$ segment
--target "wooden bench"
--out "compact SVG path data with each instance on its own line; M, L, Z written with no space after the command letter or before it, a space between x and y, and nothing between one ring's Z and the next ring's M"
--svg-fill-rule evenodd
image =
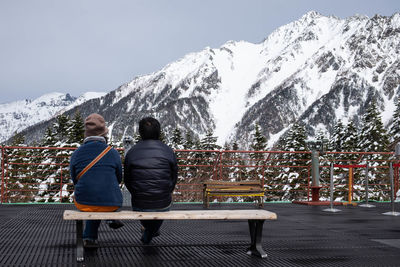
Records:
M261 208L263 207L264 201L265 190L261 181L257 180L258 181L242 181L238 182L222 181L208 181L203 183L203 204L205 208L209 208L210 197L223 196L239 196L256 197L256 204Z
M77 245L76 250L78 263L84 261L83 232L83 220L110 220L114 219L121 220L153 220L157 219L164 220L248 220L251 242L246 254L258 256L264 258L268 256L263 249L261 244L263 224L265 220L273 220L277 219L277 215L275 213L264 210L258 209L256 210L176 210L165 212L142 212L130 211L108 212L83 212L75 210L64 210L63 220L76 220L76 241Z

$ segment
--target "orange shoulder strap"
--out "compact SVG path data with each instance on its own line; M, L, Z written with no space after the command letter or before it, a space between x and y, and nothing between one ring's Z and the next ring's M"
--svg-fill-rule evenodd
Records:
M108 147L104 150L94 159L79 173L77 177L77 182L81 177L83 175L94 165L108 152L113 148L110 146L106 146Z

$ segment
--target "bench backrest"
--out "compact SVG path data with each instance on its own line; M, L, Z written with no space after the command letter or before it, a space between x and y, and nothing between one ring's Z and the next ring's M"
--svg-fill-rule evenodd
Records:
M262 182L258 180L256 181L244 181L238 182L218 181L210 181L204 182L204 189L202 190L224 189L241 190L245 189L250 190L262 190L264 189L261 183Z
M233 182L227 181L210 181L212 180L204 182L204 185L209 186L222 186L226 185L229 186L233 185L238 186L242 185L246 186L250 186L252 185L257 186L261 186L262 184L260 180L250 181L237 181Z

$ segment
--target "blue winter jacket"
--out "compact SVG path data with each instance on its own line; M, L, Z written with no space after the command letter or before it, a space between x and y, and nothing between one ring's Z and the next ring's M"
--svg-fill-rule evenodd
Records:
M74 193L76 202L80 204L100 206L122 206L122 194L119 185L122 180L122 165L119 153L114 149L112 149L105 155L77 181L77 175L95 158L107 147L107 143L100 141L88 141L79 147L72 155L70 161L70 175L75 185L75 189Z

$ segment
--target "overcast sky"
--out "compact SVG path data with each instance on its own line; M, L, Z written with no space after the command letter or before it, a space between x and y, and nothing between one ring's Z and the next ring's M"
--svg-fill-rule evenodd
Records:
M230 40L258 43L268 36L274 29L297 19L310 10L314 10L324 15L334 15L342 19L359 13L371 17L376 14L388 16L400 11L400 0L274 0L112 0L0 0L0 103L29 98L33 99L49 92L69 93L75 97L89 91L108 92L139 75L148 74L157 70L191 52L197 52L208 46L216 48Z

